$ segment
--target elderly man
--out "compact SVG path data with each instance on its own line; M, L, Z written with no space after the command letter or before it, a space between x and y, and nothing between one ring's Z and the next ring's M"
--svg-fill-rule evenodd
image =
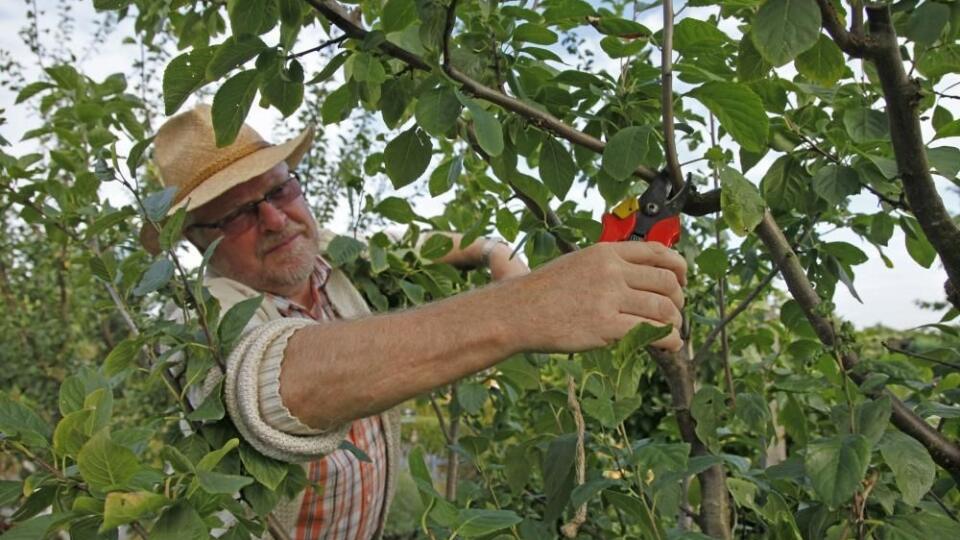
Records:
M441 261L464 267L488 264L496 282L490 286L415 309L371 316L367 305L345 275L325 262L323 252L333 234L319 228L302 196L301 178L293 171L312 141L312 128L281 145L269 145L250 126L243 126L236 141L224 149L215 146L209 106L201 106L168 119L155 138L155 159L164 185L179 187L171 213L184 205L190 211L185 235L201 251L219 238L205 283L225 311L241 300L264 294L263 302L228 360L224 383L225 401L231 418L247 442L265 454L284 461L305 463L309 479L324 489L308 488L297 500L283 503L275 513L294 538L371 538L381 533L394 488L398 456L399 426L395 406L410 398L489 367L522 351L577 352L611 344L641 322L679 327L686 267L682 257L658 244L635 242L598 245L560 258L531 273L503 243L483 238L464 248L456 248ZM676 330L655 345L676 351L682 344ZM345 439L368 455L372 462L362 461L340 447Z

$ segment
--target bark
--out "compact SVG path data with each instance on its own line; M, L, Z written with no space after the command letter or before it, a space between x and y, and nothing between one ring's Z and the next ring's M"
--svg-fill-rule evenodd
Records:
M883 89L895 157L907 200L925 235L940 256L950 281L954 284L960 284L960 229L947 211L939 194L931 174L918 115L917 106L921 99L921 88L918 81L909 79L905 71L895 30L891 21L889 7L867 7L867 14L871 38L876 41L876 47L869 56L875 66ZM960 303L950 299L954 306L960 308Z
M682 352L689 349L682 349L681 353L673 354L653 348L647 349L657 363L669 386L671 395L671 405L675 413L682 439L691 445L691 453L693 457L711 455L710 451L696 434L696 422L691 413L690 408L695 391L694 386L694 376L688 355ZM726 476L722 465L716 464L697 475L701 488L701 501L700 510L697 520L703 532L711 537L727 539L732 538L731 508L726 483Z
M838 338L831 320L820 311L821 299L815 291L795 253L771 215L768 211L756 231L767 248L786 283L791 294L801 307L820 340L828 348L837 351L847 373L855 383L861 384L866 378L854 369L859 362L859 357L849 346ZM891 421L899 429L925 446L936 463L956 477L960 477L960 448L917 415L895 395L888 391L874 392L874 397L885 395L891 399L892 407Z

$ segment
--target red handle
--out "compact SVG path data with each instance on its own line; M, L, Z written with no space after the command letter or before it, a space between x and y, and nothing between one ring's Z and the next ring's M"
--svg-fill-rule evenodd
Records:
M601 242L614 242L628 240L635 230L637 214L633 213L626 218L622 219L613 214L605 213L602 217L602 230L599 240ZM673 215L655 223L647 233L645 240L658 242L668 247L672 247L680 239L680 221L679 216Z

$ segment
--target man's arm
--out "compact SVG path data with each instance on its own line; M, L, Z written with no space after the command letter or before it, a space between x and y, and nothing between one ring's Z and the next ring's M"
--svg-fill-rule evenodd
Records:
M657 244L637 242L601 244L559 258L532 273L411 310L302 328L287 341L280 377L280 392L284 404L294 416L311 427L327 429L354 419L375 414L422 393L487 368L520 351L576 352L604 346L616 341L641 322L675 325L672 334L655 345L674 350L683 345L677 331L683 299L681 284L685 284L686 263L680 255Z
M453 239L453 248L442 257L438 258L436 262L449 264L457 267L470 269L479 267L483 265L483 250L491 240L487 238L479 238L475 240L468 246L460 247L463 235L458 233L442 231L427 234L441 234ZM505 279L529 273L528 265L518 256L513 256L513 250L505 243L493 241L492 249L489 255L489 269L494 280Z

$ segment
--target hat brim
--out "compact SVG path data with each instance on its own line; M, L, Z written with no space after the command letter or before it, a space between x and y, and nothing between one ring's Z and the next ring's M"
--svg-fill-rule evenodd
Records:
M271 146L258 150L234 162L201 183L183 200L171 206L167 213L168 217L185 206L188 211L197 208L215 199L230 189L251 179L265 172L282 161L285 161L290 169L295 168L305 155L313 141L315 130L311 124L297 136L279 145ZM142 245L152 254L156 255L160 250L158 233L152 224L145 223L140 232L139 238Z
M286 161L287 165L292 169L298 165L313 141L314 129L312 124L297 136L280 145L270 146L256 151L232 163L202 182L182 200L170 208L168 216L185 206L189 212L211 201L232 188L262 174L282 161Z

